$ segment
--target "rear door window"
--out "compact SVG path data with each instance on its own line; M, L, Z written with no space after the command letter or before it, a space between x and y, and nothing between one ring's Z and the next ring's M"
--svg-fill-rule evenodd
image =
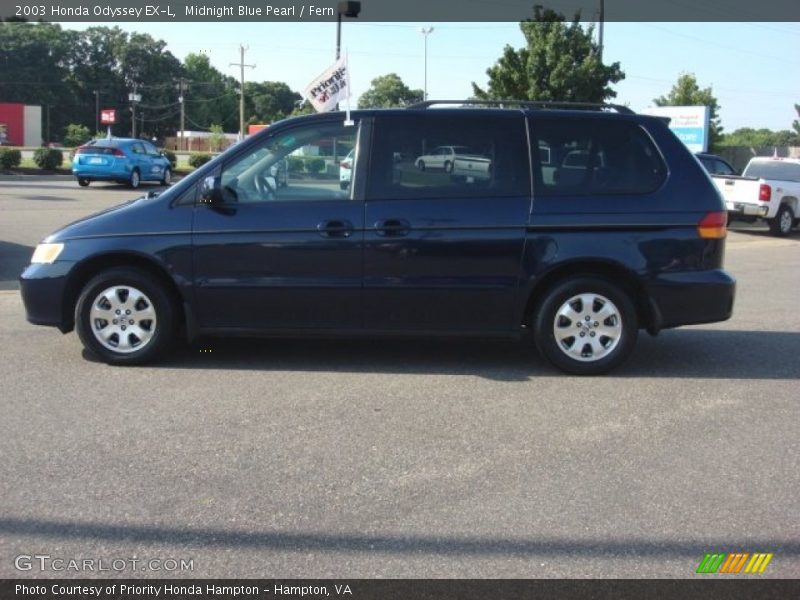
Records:
M534 157L534 176L535 196L580 196L646 194L657 190L665 180L667 169L662 157L647 133L636 124L624 121L592 118L537 118L531 122L532 145L540 150Z
M530 182L529 153L522 114L516 115L497 115L479 110L471 111L472 114L440 114L433 109L429 114L389 115L379 117L376 121L371 153L368 186L368 199L417 199L495 197L530 195Z

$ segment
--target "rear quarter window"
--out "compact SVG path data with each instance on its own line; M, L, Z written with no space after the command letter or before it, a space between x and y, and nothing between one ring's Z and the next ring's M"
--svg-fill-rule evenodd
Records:
M771 161L769 162L751 162L744 171L743 176L790 181L796 181L800 182L800 165L792 163L788 163L780 161Z
M530 124L532 144L540 150L534 157L534 194L540 196L559 196L640 195L651 193L660 188L666 178L667 168L660 153L646 131L634 122L586 118L536 118Z

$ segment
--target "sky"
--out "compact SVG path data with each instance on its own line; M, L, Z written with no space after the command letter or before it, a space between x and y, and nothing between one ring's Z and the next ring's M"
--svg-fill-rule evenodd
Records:
M722 126L727 133L741 127L789 129L798 117L793 105L800 102L800 22L773 23L609 23L605 24L604 63L619 61L627 78L612 87L618 94L614 100L638 111L653 105L652 99L667 93L682 72L694 73L701 87L711 86L721 108ZM424 87L424 38L419 28L434 27L428 38L428 97L434 99L462 99L472 95L471 81L483 86L487 83L486 70L500 57L505 46L521 47L525 41L516 23L378 23L350 20L343 22L342 47L348 51L354 96L353 107L374 78L394 71L412 88ZM335 60L336 25L332 23L212 23L120 23L122 29L147 33L168 43L168 49L181 60L189 53L207 52L212 64L224 73L239 78L239 69L229 64L239 62L239 44L248 46L245 62L257 65L245 72L246 80L286 82L292 89L302 92L308 83ZM80 29L109 23L63 23L64 28Z

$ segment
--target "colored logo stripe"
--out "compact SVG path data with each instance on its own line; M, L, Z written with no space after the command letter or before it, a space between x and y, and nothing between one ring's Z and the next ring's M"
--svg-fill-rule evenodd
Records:
M754 553L754 554L739 552L741 553L706 553L696 571L698 573L714 574L718 572L722 574L739 574L744 567L744 573L749 574L764 573L767 566L773 557L773 553Z

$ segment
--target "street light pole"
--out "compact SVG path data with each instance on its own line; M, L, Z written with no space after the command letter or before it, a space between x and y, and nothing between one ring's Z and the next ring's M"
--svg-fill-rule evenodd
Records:
M428 35L434 31L433 27L424 27L420 29L420 31L424 38L424 96L423 100L428 100L427 81L427 47Z
M131 103L132 121L132 137L136 139L136 103L141 100L141 95L137 93L137 84L134 84L133 88L133 92L129 94L128 98Z

